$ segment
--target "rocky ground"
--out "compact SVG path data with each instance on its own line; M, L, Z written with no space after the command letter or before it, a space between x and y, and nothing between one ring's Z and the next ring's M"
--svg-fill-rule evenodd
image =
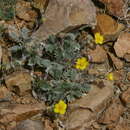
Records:
M0 13L0 28L1 32L0 37L0 51L1 71L0 76L1 80L0 93L0 130L130 130L130 1L128 0L32 0L16 0L15 16L7 21ZM10 65L13 61L13 57L9 48L24 40L31 37L31 41L30 43L31 47L40 44L51 35L56 35L63 38L65 34L69 32L75 32L76 30L80 30L76 40L81 44L85 44L87 46L81 52L83 56L88 56L90 66L87 70L88 79L91 84L91 88L89 92L80 98L67 104L67 111L65 115L61 115L57 118L53 120L53 115L48 114L49 107L45 102L38 99L36 94L32 87L33 75L40 76L44 73L40 71L31 71L26 68L13 66L12 69L5 69L3 65ZM96 32L101 33L104 38L104 45L96 45L92 40ZM106 77L109 72L112 72L113 76L112 80ZM24 64L26 61L22 60L20 64ZM0 1L0 7L2 5Z

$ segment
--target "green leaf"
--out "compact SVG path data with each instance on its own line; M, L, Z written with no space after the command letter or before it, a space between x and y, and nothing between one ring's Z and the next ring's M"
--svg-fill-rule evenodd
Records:
M44 91L48 91L51 90L51 86L45 81L41 80L39 83L39 85L40 89Z

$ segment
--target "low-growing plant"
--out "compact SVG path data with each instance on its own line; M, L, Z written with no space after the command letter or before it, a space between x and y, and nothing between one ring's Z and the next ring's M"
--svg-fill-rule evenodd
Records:
M83 57L80 52L81 48L80 44L76 41L76 35L71 33L67 34L64 38L60 38L55 36L50 36L48 40L44 41L44 43L40 44L35 43L35 46L31 46L31 48L27 48L27 42L25 46L25 44L21 43L10 48L10 49L12 53L12 65L18 63L19 65L24 67L30 69L30 71L41 71L43 74L43 76L34 76L33 86L34 90L37 94L38 97L43 100L50 105L54 104L61 100L65 101L66 103L81 97L83 94L89 91L90 87L87 81L84 77L87 73L85 69L89 66L87 59L88 58L82 58ZM80 63L80 67L78 70L76 67L76 63L77 59L81 59L86 59L84 60L86 61L82 63L88 64L81 69L84 64Z

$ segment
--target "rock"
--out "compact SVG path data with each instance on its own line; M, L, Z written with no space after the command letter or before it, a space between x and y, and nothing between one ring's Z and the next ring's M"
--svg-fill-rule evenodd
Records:
M90 1L92 0L82 0L82 3L81 0L50 0L47 8L45 12L45 19L46 19L43 24L44 25L41 25L39 29L32 35L32 37L34 40L37 39L39 40L40 39L41 41L47 39L50 35L54 35L62 31L69 31L82 25L88 24L86 25L90 26L94 26L96 23L96 10L94 4Z
M97 24L94 30L94 32L100 32L104 37L105 42L108 41L115 41L115 40L118 36L120 32L124 29L124 25L119 23L116 22L118 21L116 21L111 17L109 15L103 14L98 14L97 17Z
M130 87L124 92L123 93L121 96L121 99L125 105L129 105L130 107Z
M91 121L96 119L97 113L102 111L106 106L106 102L112 97L113 93L112 83L111 83L108 81L104 81L105 87L101 89L99 87L93 86L92 85L92 90L86 95L80 99L73 102L67 107L69 107L68 110L67 119L65 123L66 129L69 130L73 130L77 129L78 130L87 128L91 123Z
M123 11L125 3L125 1L124 0L98 0L104 3L107 7L108 11L113 15L117 17L121 17L124 16L124 11L123 13L124 9Z
M88 53L89 57L90 56L92 60L91 61L95 63L102 63L106 61L107 59L107 54L105 50L104 50L102 46L97 45L95 50L89 50Z
M40 9L40 11L42 14L45 10L49 1L50 0L34 0L33 2L33 6L36 8Z
M125 110L125 109L121 103L120 100L115 100L117 101L114 101L102 115L100 119L98 121L99 123L106 124L110 124L116 122L123 113Z
M19 121L25 120L41 112L46 109L45 106L45 104L43 103L36 103L34 104L23 105L19 104L11 104L7 107L5 107L1 108L0 115L0 123L2 123L6 124L10 122L14 121L18 122Z
M108 54L110 57L113 63L113 64L116 68L116 69L120 70L118 69L122 69L124 64L123 61L122 61L115 56L111 53L108 53Z
M115 43L114 48L115 51L117 56L121 58L126 58L124 57L127 53L128 54L130 55L130 43L129 45L130 41L130 33L126 32L123 33L122 32L118 38L117 42Z
M9 92L9 90L4 86L0 86L0 99L1 103L3 101L10 101L11 99L11 92Z
M22 71L24 72L20 71L18 72L14 72L6 77L5 78L5 82L8 89L18 94L19 95L24 95L25 92L31 90L31 75L27 72L26 72Z
M43 123L40 121L39 121L25 120L21 122L16 126L17 127L12 130L47 130L49 129L44 129Z
M30 2L22 1L18 1L16 4L16 16L20 18L21 19L25 20L26 21L35 21L37 17L37 13L33 10L32 11L31 3Z

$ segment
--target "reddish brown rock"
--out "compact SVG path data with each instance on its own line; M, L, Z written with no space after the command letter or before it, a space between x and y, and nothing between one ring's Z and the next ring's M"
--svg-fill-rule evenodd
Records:
M108 109L107 108L105 112L104 112L99 120L99 123L106 124L110 124L116 122L123 113L125 110L125 109L119 100L116 101L109 106Z
M31 3L29 2L22 1L18 1L16 4L16 14L18 18L19 16L19 18L24 20L27 21L35 21L37 16L37 14L33 9L32 11Z
M91 121L95 120L97 115L96 114L101 111L106 107L106 102L109 101L113 94L113 92L112 83L108 82L109 81L104 81L104 83L105 87L101 89L101 88L94 86L92 86L92 90L86 95L80 99L73 102L68 106L69 108L66 121L65 123L66 129L71 130L78 130L87 128L91 125Z
M107 61L107 54L105 50L104 50L102 46L97 45L95 50L89 50L88 53L89 57L90 56L92 60L91 61L95 63L103 63L106 59Z
M12 104L7 107L3 108L5 107L1 108L0 115L0 123L2 123L6 124L13 121L20 121L25 120L43 111L44 109L45 111L45 107L44 103L37 103L33 104L26 105L16 104L17 105L13 104L15 105Z
M108 53L113 63L113 64L116 68L116 69L120 70L118 69L122 69L124 64L123 61L122 61L115 56L111 53Z
M121 94L121 99L125 104L130 106L130 86L125 92L123 92L122 96Z
M80 26L83 25L87 24L88 26L92 26L96 24L96 9L94 5L91 0L83 0L81 3L81 0L50 0L47 8L45 12L45 20L42 26L34 33L32 37L35 41L35 39L40 39L41 41L47 39L50 35L54 35L62 31L68 31Z
M123 58L125 58L126 53L128 55L129 54L130 56L130 33L126 32L123 33L121 33L117 41L114 46L115 51L118 57Z
M124 3L125 5L124 0L98 0L104 3L107 7L108 11L113 15L117 17L122 17L124 15L123 11L124 5Z
M118 36L120 32L124 29L124 25L122 24L117 23L117 21L116 21L111 17L109 15L103 14L98 14L97 17L97 24L94 30L94 32L99 32L104 36L104 40L107 41L114 41Z
M6 77L5 80L6 85L9 90L13 91L19 95L24 95L25 92L31 90L31 75L27 72L26 72L22 71L24 72L20 71L18 72L14 72Z

